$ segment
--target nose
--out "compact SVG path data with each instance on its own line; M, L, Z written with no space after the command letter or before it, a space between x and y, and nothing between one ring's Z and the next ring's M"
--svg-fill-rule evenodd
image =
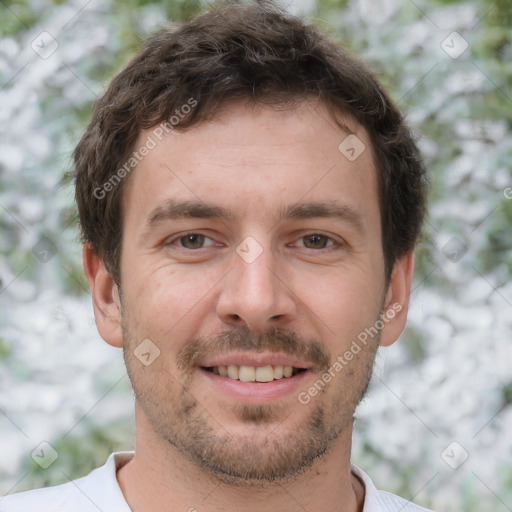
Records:
M284 271L283 264L280 265L270 249L266 249L253 261L244 258L237 253L234 256L233 269L226 277L216 305L217 315L223 323L236 327L244 327L252 331L260 331L270 327L283 327L291 322L295 317L297 310L297 304L292 284Z

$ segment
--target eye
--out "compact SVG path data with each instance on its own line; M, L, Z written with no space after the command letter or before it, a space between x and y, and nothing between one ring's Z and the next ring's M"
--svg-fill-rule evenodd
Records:
M303 246L309 249L321 249L334 245L334 241L329 237L323 234L313 233L302 237L300 240L303 244Z
M170 241L168 245L177 245L186 249L194 250L195 249L200 249L208 245L212 245L213 241L208 237L204 235L196 233L189 233L185 235ZM211 243L204 243L208 241Z

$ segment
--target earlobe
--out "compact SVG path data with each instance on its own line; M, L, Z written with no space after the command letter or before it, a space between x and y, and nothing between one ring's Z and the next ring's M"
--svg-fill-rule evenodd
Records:
M380 343L381 346L388 346L395 342L403 331L406 324L410 293L411 286L414 268L414 252L412 251L395 262L392 274L384 302L384 309L383 313L384 327L381 332Z
M82 253L84 270L91 292L96 323L99 333L106 342L113 346L118 347L122 347L121 310L121 306L119 294L117 286L110 276L102 260L89 244L85 244Z

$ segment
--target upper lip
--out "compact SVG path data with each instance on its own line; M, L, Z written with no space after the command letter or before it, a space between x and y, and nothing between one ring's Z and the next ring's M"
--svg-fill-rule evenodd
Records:
M269 352L260 353L236 352L214 355L204 358L197 366L208 367L227 366L231 365L260 367L265 366L291 366L296 368L305 369L311 368L311 363L305 362L286 354Z

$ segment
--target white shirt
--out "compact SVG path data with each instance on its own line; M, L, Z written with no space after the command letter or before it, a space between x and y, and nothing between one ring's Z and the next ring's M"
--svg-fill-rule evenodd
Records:
M0 512L131 512L120 488L116 476L117 470L129 461L133 456L133 452L119 452L111 454L104 465L94 470L88 475L61 485L8 495L0 499ZM377 490L375 486L367 474L356 466L352 465L352 472L360 478L365 487L365 498L363 512L433 512L387 492Z

